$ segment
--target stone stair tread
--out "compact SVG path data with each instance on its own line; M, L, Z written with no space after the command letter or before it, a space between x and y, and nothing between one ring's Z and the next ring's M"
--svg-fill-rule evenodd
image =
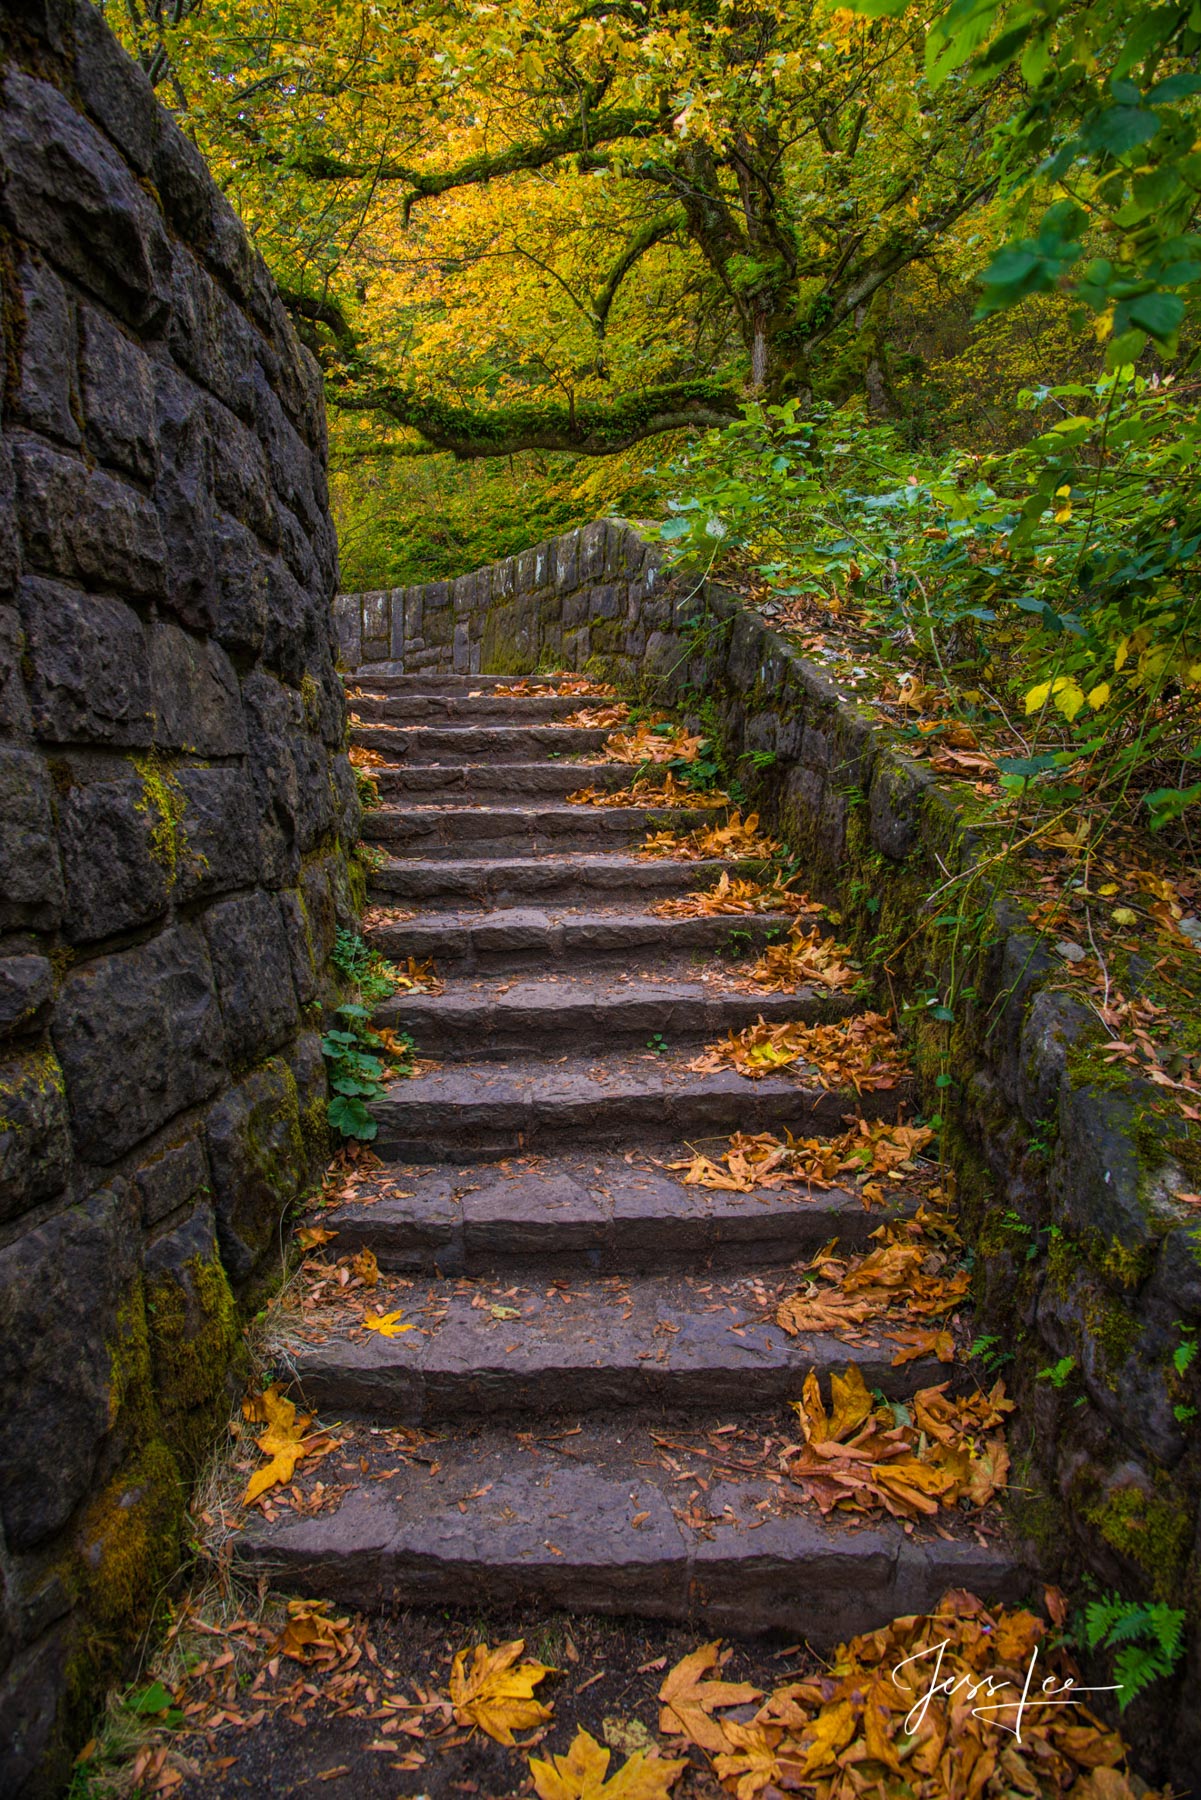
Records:
M714 953L735 941L740 950L760 948L769 933L786 933L793 921L791 915L718 916L683 919L664 918L626 906L593 904L589 907L465 909L442 913L427 912L405 921L365 923L364 934L372 945L390 957L434 958L439 969L448 972L461 965L507 971L538 966L612 970L614 956L642 963L644 958Z
M847 1246L860 1247L884 1219L913 1210L900 1182L892 1206L866 1208L857 1192L795 1184L740 1193L689 1185L662 1165L690 1158L689 1145L666 1147L657 1161L601 1151L585 1158L570 1153L474 1167L451 1164L384 1166L377 1175L358 1174L352 1192L360 1197L314 1215L313 1222L333 1226L339 1255L369 1246L384 1268L434 1270L446 1275L536 1264L541 1269L654 1271L669 1265L704 1266L709 1258L719 1256L723 1269L739 1256L787 1260L812 1253L835 1235Z
M473 895L588 890L631 890L639 895L681 893L713 887L723 873L736 873L745 866L727 859L686 860L669 858L647 859L605 851L581 853L549 852L527 856L384 858L370 875L372 896L396 892L417 898L454 893Z
M708 1633L782 1630L822 1651L898 1615L931 1611L948 1588L959 1587L1008 1604L1026 1599L1033 1575L995 1517L945 1512L933 1524L821 1516L763 1478L716 1479L705 1492L661 1462L648 1429L626 1421L566 1422L519 1436L496 1425L412 1447L407 1435L352 1425L338 1430L345 1450L315 1466L305 1483L350 1481L350 1489L321 1511L249 1518L232 1543L238 1563L248 1574L267 1573L282 1587L375 1611L382 1605L537 1604L692 1621Z
M501 763L423 762L405 758L394 764L374 765L370 771L382 794L439 794L451 804L456 797L487 793L506 800L528 794L563 795L589 785L611 791L630 786L639 771L631 765L561 758Z
M365 1297L381 1313L399 1309L416 1328L391 1339L358 1325L364 1294L358 1291L345 1309L321 1308L291 1334L289 1359L309 1406L413 1426L450 1419L546 1412L548 1405L581 1413L625 1409L689 1411L772 1406L796 1399L811 1368L824 1378L855 1361L868 1387L898 1400L947 1379L950 1371L928 1356L892 1367L897 1348L880 1325L845 1334L786 1335L773 1321L775 1304L796 1285L787 1270L760 1274L578 1276L546 1286L543 1277L502 1275L488 1279L384 1277Z
M612 703L593 698L558 695L501 696L468 691L441 695L427 694L371 693L365 690L350 703L360 718L404 723L451 722L481 719L491 722L536 723L566 719L583 709L595 709Z
M458 1156L457 1144L470 1156L540 1147L557 1133L568 1132L580 1143L672 1141L702 1133L725 1135L738 1129L782 1131L786 1126L804 1136L841 1130L847 1116L892 1117L913 1099L908 1080L889 1090L857 1096L851 1091L825 1089L804 1071L749 1080L728 1069L702 1075L688 1071L690 1049L665 1053L566 1055L559 1059L518 1057L441 1065L391 1084L369 1108L380 1129L376 1149L382 1154Z
M656 1034L675 1044L686 1041L697 1044L754 1024L761 1017L771 1024L800 1020L810 1024L835 1022L851 1015L858 1004L847 995L809 984L788 992L767 993L734 986L732 977L707 983L688 979L677 958L674 967L659 975L619 975L611 971L518 979L493 975L464 983L454 982L443 994L399 993L378 1004L375 1021L411 1033L419 1047L433 1055L502 1053L501 1045L533 1052L569 1035L578 1048L633 1037L642 1039L637 1048L649 1047L649 1034Z
M507 806L492 804L399 805L387 802L364 813L362 835L370 841L396 847L400 853L435 850L442 856L471 854L472 847L488 844L499 854L520 853L542 839L549 848L587 854L615 846L636 844L648 831L670 829L680 834L715 821L711 809L675 807L595 808L584 805Z

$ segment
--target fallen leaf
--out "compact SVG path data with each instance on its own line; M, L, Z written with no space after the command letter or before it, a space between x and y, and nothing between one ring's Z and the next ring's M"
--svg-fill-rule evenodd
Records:
M593 1739L585 1729L579 1727L566 1756L551 1756L548 1760L530 1759L529 1768L539 1800L658 1800L667 1795L686 1766L686 1761L651 1757L638 1750L611 1778L606 1779L611 1753Z
M306 1454L306 1432L312 1421L311 1416L298 1414L295 1404L282 1395L279 1384L272 1384L260 1397L243 1403L243 1414L247 1419L265 1423L267 1428L256 1440L258 1449L270 1460L252 1475L243 1498L243 1505L249 1505L270 1488L291 1482L296 1465Z
M551 1719L553 1709L533 1699L533 1689L552 1670L536 1661L519 1662L525 1643L521 1638L501 1645L491 1651L484 1643L475 1646L469 1671L465 1669L468 1652L462 1649L455 1655L449 1679L449 1693L456 1721L462 1726L477 1725L501 1745L514 1746L513 1731L529 1729Z
M721 1725L710 1716L715 1708L746 1704L762 1698L761 1691L747 1683L705 1679L706 1671L720 1664L720 1639L702 1646L685 1657L669 1672L659 1690L660 1703L659 1730L666 1734L683 1735L711 1754L723 1750L727 1744Z
M384 1314L372 1312L365 1315L362 1321L363 1328L390 1339L415 1328L412 1323L399 1323L402 1317L402 1310L398 1309Z

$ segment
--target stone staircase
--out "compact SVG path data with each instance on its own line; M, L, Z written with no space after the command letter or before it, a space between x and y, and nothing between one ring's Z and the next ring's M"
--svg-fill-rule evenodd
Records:
M713 1446L797 1437L787 1405L812 1367L822 1380L854 1359L869 1385L898 1400L949 1373L928 1358L892 1367L893 1345L870 1336L788 1338L769 1320L790 1264L832 1239L861 1246L882 1215L839 1190L732 1193L682 1185L662 1165L740 1129L836 1133L853 1112L896 1114L898 1091L856 1099L794 1074L758 1080L688 1071L701 1045L758 1017L826 1021L847 1016L856 1003L825 991L757 995L711 977L734 926L754 945L788 917L668 919L648 911L654 900L710 885L729 864L639 860L634 852L648 826L692 824L692 814L566 804L574 788L630 782L633 769L561 759L598 751L607 733L563 724L586 700L495 695L502 678L363 674L355 691L356 740L389 756L364 830L387 854L374 878L373 901L417 916L373 927L370 941L393 959L435 957L446 992L394 996L379 1007L375 1023L409 1032L431 1066L393 1084L375 1108L382 1172L356 1179L355 1196L331 1216L337 1255L371 1249L384 1276L370 1299L414 1327L390 1339L315 1311L290 1345L292 1371L307 1403L342 1442L316 1469L325 1487L305 1506L254 1517L238 1537L238 1556L285 1587L373 1610L409 1605L545 1605L693 1620L706 1632L779 1628L820 1646L933 1604L951 1586L1006 1600L1023 1595L1028 1578L995 1516L949 1514L928 1525L823 1516L788 1494L772 1464L719 1456Z

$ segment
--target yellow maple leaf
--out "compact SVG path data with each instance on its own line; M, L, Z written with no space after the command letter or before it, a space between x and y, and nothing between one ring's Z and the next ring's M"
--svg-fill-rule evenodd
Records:
M460 1650L454 1659L449 1680L449 1692L457 1723L463 1726L476 1725L496 1741L511 1748L514 1744L513 1731L529 1729L551 1719L553 1709L533 1699L533 1689L552 1669L535 1661L519 1662L525 1643L521 1638L501 1645L492 1651L483 1643L474 1647L470 1669L466 1669L467 1650Z
M529 1768L539 1800L660 1800L668 1794L686 1765L686 1761L650 1757L644 1752L635 1752L611 1778L606 1779L611 1752L602 1746L583 1728L578 1729L566 1756L551 1756L548 1760L530 1759Z
M731 1747L720 1723L710 1716L715 1708L745 1704L761 1699L761 1691L747 1683L704 1679L707 1670L720 1665L720 1639L700 1647L683 1658L667 1675L659 1691L660 1706L659 1731L669 1734L683 1735L710 1753L722 1752Z
M306 1453L305 1437L312 1416L298 1414L295 1404L281 1394L278 1384L273 1385L257 1399L243 1403L243 1413L246 1418L266 1423L266 1430L256 1439L257 1447L270 1460L251 1475L242 1503L247 1506L272 1487L290 1482L297 1463Z
M402 1317L402 1311L398 1309L384 1314L373 1312L366 1314L362 1321L363 1327L386 1338L392 1338L415 1328L412 1323L399 1323Z
M297 1240L301 1249L306 1251L317 1248L329 1242L337 1236L337 1232L321 1226L301 1227L297 1234Z

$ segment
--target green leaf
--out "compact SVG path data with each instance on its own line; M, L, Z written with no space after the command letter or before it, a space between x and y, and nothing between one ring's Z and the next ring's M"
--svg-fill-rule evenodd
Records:
M1127 106L1114 106L1106 109L1094 118L1085 130L1084 141L1088 148L1121 157L1156 136L1160 128L1160 120L1154 113L1139 107Z
M1171 338L1179 328L1185 313L1185 302L1177 295L1157 292L1140 296L1128 303L1126 310L1131 321L1160 342Z

